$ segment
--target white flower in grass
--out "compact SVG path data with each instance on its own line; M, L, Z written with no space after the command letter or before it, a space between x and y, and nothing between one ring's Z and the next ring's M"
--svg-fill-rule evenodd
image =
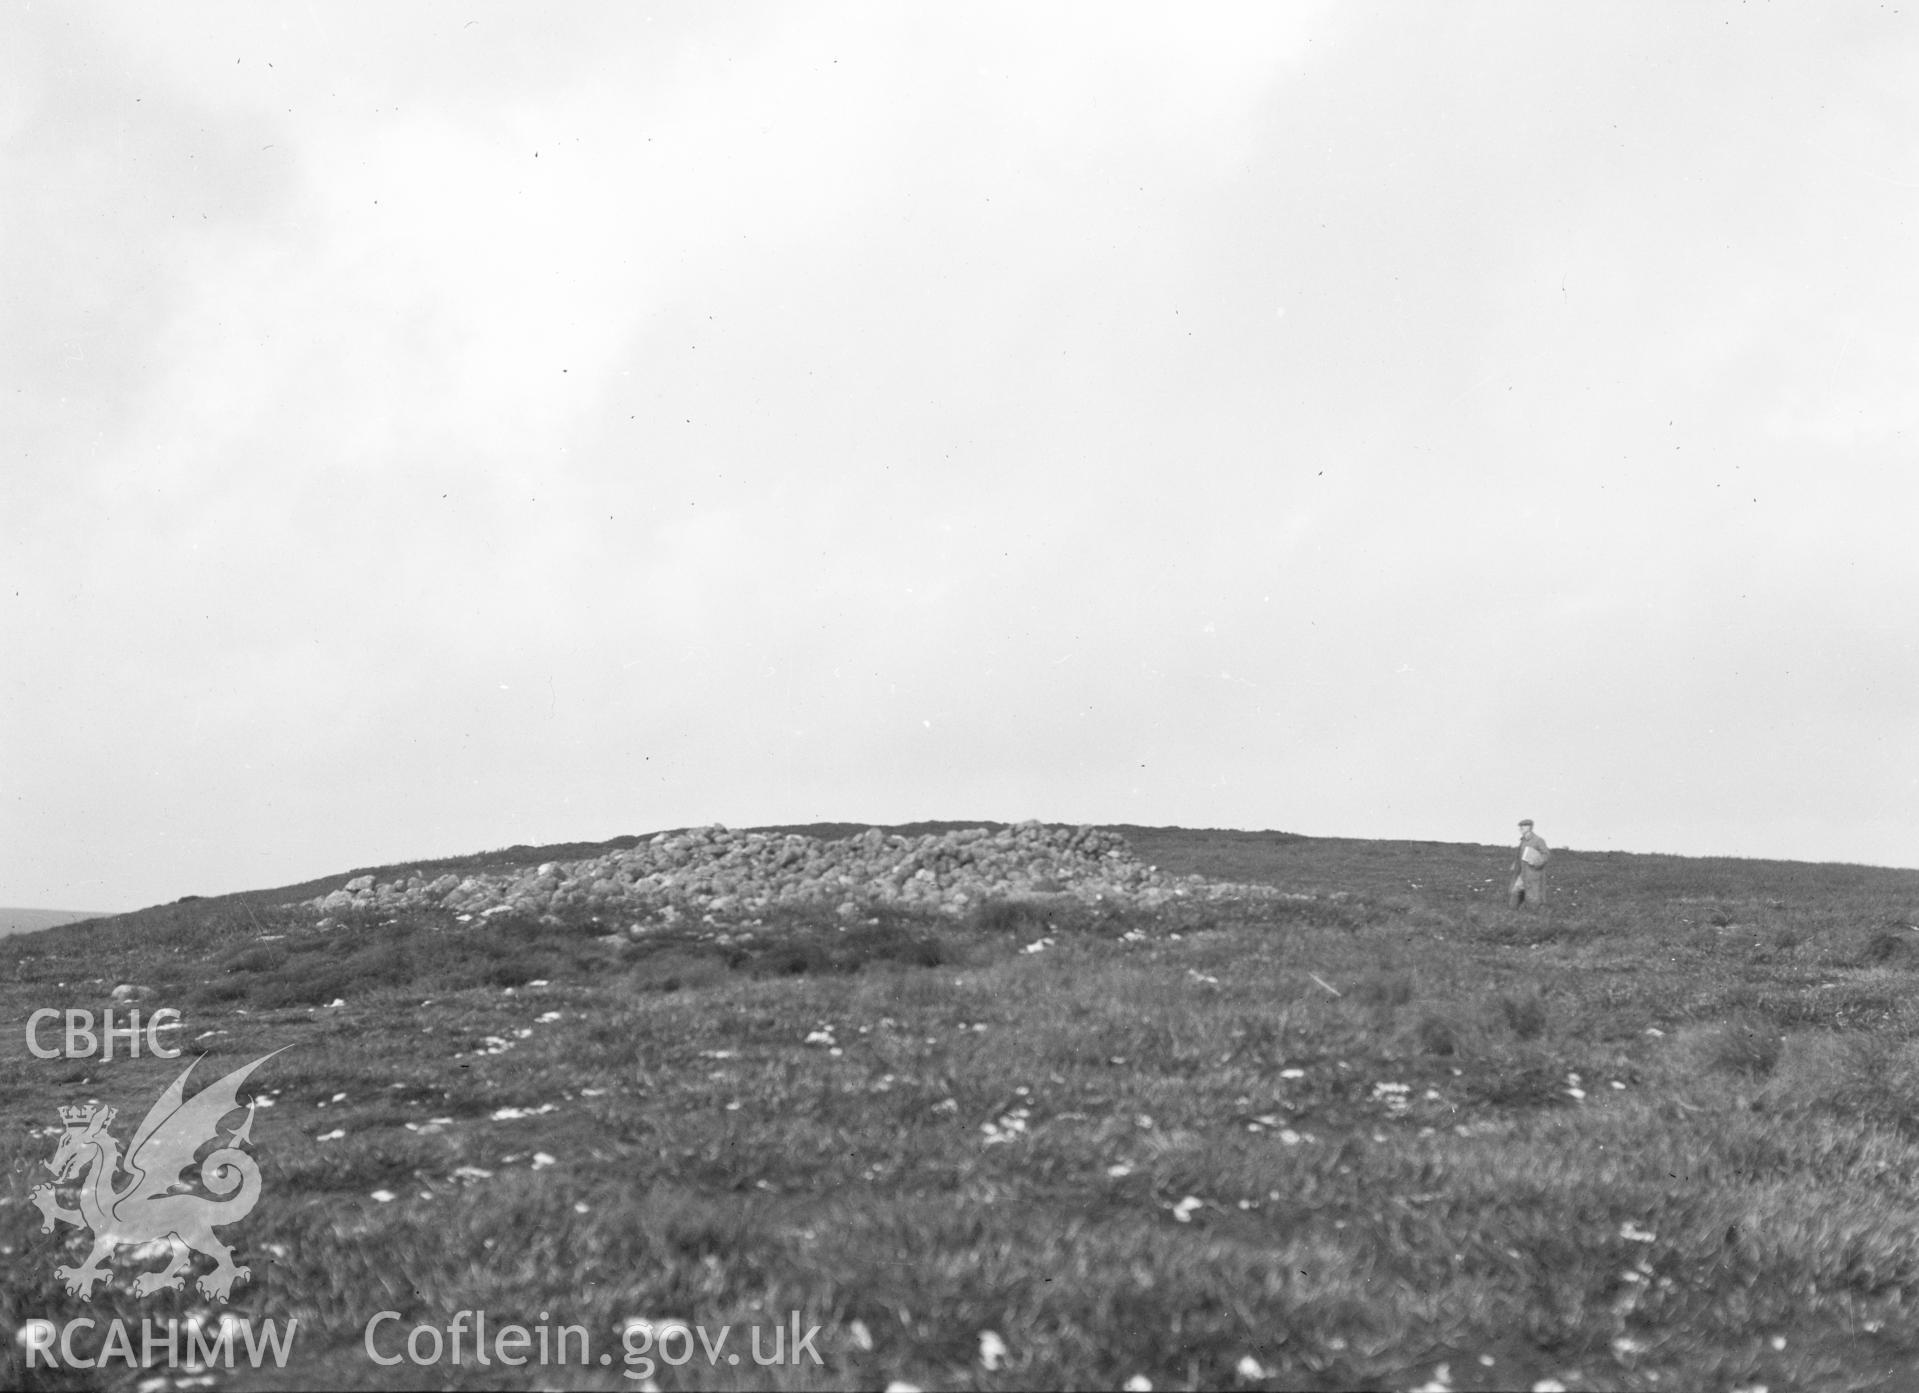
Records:
M532 1159L531 1168L536 1171L556 1164L556 1158L549 1154L543 1152L536 1152Z
M1027 1123L1030 1113L1028 1109L1021 1108L1010 1111L996 1122L982 1123L980 1128L986 1145L1014 1142L1027 1133Z
M1547 1378L1536 1381L1532 1388L1531 1393L1568 1393L1567 1386L1557 1378Z
M1305 1071L1299 1068L1288 1068L1281 1071L1279 1077L1283 1079L1292 1080L1300 1079L1304 1077Z
M371 1192L370 1197L377 1202L384 1204L392 1202L397 1196L392 1191L382 1189Z
M990 1372L998 1370L1004 1366L1009 1354L1008 1347L1000 1336L992 1330L981 1331L979 1338L979 1360L983 1368Z
M916 1385L900 1380L893 1380L886 1386L885 1393L922 1393L921 1389Z
M330 1141L344 1138L347 1135L343 1129L337 1128L328 1133L319 1135L315 1139L319 1141Z
M1450 1369L1448 1364L1442 1363L1435 1368L1432 1378L1427 1382L1412 1389L1409 1393L1451 1393Z
M1182 1223L1187 1223L1191 1222L1193 1214L1203 1207L1203 1201L1194 1196L1188 1195L1172 1207L1172 1214L1176 1221Z
M1637 1226L1631 1221L1626 1221L1620 1227L1619 1236L1622 1240L1643 1243L1650 1243L1656 1241L1656 1235L1652 1232Z
M1108 1167L1106 1173L1109 1178L1124 1178L1133 1174L1134 1168L1130 1163L1115 1163Z
M850 1342L859 1350L869 1352L874 1349L875 1343L872 1334L863 1321L856 1319L848 1323L847 1329Z
M1235 1367L1235 1375L1242 1382L1253 1382L1262 1380L1271 1376L1269 1370L1254 1356L1249 1354L1242 1357Z
M1398 1116L1410 1108L1410 1085L1394 1082L1379 1082L1373 1086L1372 1101L1382 1106L1393 1116Z
M834 1037L829 1031L817 1030L808 1034L803 1043L832 1046L836 1043Z
M1152 1393L1153 1386L1151 1380L1145 1376L1136 1374L1127 1379L1122 1386L1124 1393Z
M543 1014L537 1018L536 1024L553 1023L562 1019L562 1013L558 1011L550 1011Z

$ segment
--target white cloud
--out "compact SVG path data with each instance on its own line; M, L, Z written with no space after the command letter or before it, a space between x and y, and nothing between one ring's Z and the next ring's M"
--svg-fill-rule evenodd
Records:
M1661 752L1647 783L1813 805L1811 764L1739 782L1718 775L1789 726L1794 749L1896 742L1908 551L1899 532L1916 488L1895 455L1912 421L1911 97L1885 33L1771 12L1735 27L1669 11L1423 14L1310 6L532 11L480 1L389 10L88 10L76 29L45 19L0 93L0 162L37 200L0 211L11 248L8 438L21 443L4 638L40 684L9 689L11 755L43 827L80 827L103 804L129 849L167 818L209 848L201 890L228 842L263 867L297 842L304 874L371 857L718 818L1054 815L1460 837L1506 823L1529 778L1629 829L1641 747ZM1513 693L1554 722L1550 755L1529 764L1507 718ZM128 852L127 884L169 873L168 852ZM1751 711L1704 744L1695 717L1716 704ZM32 862L81 854L23 825ZM1835 769L1820 786L1834 810L1861 781ZM246 811L241 789L272 790L273 818Z

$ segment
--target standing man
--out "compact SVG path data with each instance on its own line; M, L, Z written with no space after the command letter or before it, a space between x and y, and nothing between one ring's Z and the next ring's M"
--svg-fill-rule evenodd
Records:
M1530 818L1519 821L1520 839L1513 870L1515 876L1510 893L1510 904L1516 908L1528 905L1539 906L1543 901L1543 886L1541 872L1552 854L1547 844L1534 830L1534 823Z

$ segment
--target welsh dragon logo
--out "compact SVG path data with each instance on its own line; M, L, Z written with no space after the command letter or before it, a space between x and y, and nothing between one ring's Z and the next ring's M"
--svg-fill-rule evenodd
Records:
M214 1234L214 1227L235 1224L252 1210L260 1193L260 1174L254 1159L240 1148L250 1143L255 1103L249 1102L245 1121L225 1136L218 1130L224 1117L238 1109L237 1089L271 1053L231 1073L185 1100L185 1084L197 1061L191 1062L158 1098L136 1130L124 1160L109 1127L117 1115L114 1107L61 1107L65 1132L47 1166L56 1182L37 1186L29 1197L45 1216L41 1232L52 1232L57 1221L92 1230L95 1245L84 1263L54 1269L70 1294L90 1302L94 1285L110 1276L103 1264L120 1245L164 1243L172 1252L168 1267L140 1274L131 1287L136 1298L185 1286L185 1271L195 1250L212 1258L217 1266L195 1283L204 1297L227 1302L234 1282L250 1277L250 1268L234 1265L231 1249ZM211 1141L222 1143L199 1163L199 1179L214 1199L194 1192L179 1176L202 1146ZM58 1203L55 1186L79 1178L77 1209ZM128 1179L115 1184L121 1170Z

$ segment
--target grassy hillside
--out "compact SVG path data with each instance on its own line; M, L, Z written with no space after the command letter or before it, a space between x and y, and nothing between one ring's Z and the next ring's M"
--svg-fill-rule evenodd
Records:
M5 1191L0 1193L0 1386L133 1388L144 1372L25 1369L15 1332L26 1319L298 1318L286 1370L221 1374L220 1387L626 1387L797 1387L1510 1388L1907 1388L1919 1384L1919 1216L1907 1196L1919 1159L1918 871L1607 854L1555 856L1547 913L1504 908L1505 848L1125 827L1138 854L1166 869L1279 885L1297 898L1141 911L1045 899L987 906L962 923L885 912L845 928L825 915L678 925L636 941L607 941L605 925L427 914L325 930L283 902L338 887L356 871L295 888L200 900L12 939L0 946ZM44 1235L28 1197L60 1132L56 1106L98 1098L118 1107L121 1140L189 1056L205 1051L193 1085L282 1048L256 1075L260 1204L225 1234L254 1273L221 1308L188 1289L135 1299L122 1279L81 1304L53 1276L75 1257L72 1227ZM484 1309L489 1323L584 1327L592 1362L555 1367L373 1365L364 1325L384 1309L388 1354L415 1328ZM101 1009L121 981L184 1014L182 1060L35 1060L20 1028L35 1008ZM732 1326L733 1343L674 1368L625 1326L636 1319ZM761 1368L744 1351L797 1314L823 1361ZM406 867L430 873L596 855L597 847L522 848Z

